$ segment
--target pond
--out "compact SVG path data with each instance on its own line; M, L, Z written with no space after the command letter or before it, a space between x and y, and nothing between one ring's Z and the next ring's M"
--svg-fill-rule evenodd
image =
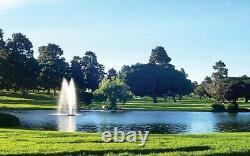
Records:
M21 126L25 128L50 130L69 131L100 132L107 130L113 131L115 126L122 130L126 131L131 130L148 130L152 133L166 133L170 134L177 133L197 133L220 132L245 132L250 131L250 113L239 113L235 114L225 113L199 112L163 111L119 111L115 112L105 111L82 111L80 115L74 116L69 116L55 115L57 111L49 110L16 110L10 111L9 109L8 113L15 115L19 117L21 121Z

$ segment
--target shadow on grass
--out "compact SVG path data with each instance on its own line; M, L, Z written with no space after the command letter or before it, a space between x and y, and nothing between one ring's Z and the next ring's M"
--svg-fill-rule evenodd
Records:
M35 93L37 94L32 93L25 95L22 94L18 92L14 93L16 92L0 92L0 96L4 96L16 98L22 98L34 100L50 100L56 98L50 95L48 95L41 93Z
M250 151L246 151L244 152L236 152L226 153L222 153L208 154L210 156L249 156L250 155Z
M123 149L117 150L119 149L113 150L95 150L97 151L86 150L74 152L66 152L50 154L36 153L38 154L18 154L16 155L23 156L29 156L48 155L52 156L65 155L78 155L76 156L85 155L90 155L103 156L107 154L114 154L114 155L118 154L127 153L135 155L136 154L153 154L171 152L188 152L203 151L211 149L209 146L192 146L188 147L171 148L153 149L134 149L128 150L130 149L125 150Z
M5 104L37 104L41 105L50 106L56 103L56 100L51 99L53 100L48 100L44 101L40 100L0 100L0 103Z

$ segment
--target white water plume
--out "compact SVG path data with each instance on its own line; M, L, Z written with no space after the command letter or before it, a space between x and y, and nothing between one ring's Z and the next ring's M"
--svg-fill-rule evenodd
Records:
M76 115L78 107L77 106L76 88L75 87L74 81L72 78L68 84L67 80L64 78L63 78L61 90L58 103L58 113L61 114L65 114L71 116L72 116Z

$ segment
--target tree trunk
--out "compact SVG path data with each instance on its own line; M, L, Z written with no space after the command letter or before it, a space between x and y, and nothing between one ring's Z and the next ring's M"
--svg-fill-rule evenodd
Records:
M116 104L117 100L115 99L111 99L110 102L110 108L112 109L116 109Z
M245 103L248 103L248 97L245 97Z
M173 98L174 102L176 102L176 99L174 95Z
M53 92L53 96L57 95L56 94L56 89L54 89Z
M153 103L157 103L157 97L155 96L151 97L153 98Z
M25 90L23 88L21 92L22 92L22 95L25 95Z
M183 97L179 96L179 101L183 100L182 99L182 98Z
M48 89L47 92L47 94L50 94L50 89Z
M234 104L236 104L237 99L235 97L232 102Z

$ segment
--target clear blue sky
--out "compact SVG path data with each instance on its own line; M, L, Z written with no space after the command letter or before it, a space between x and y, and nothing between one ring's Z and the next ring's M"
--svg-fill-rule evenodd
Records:
M106 70L112 67L118 70L124 65L130 65L138 62L147 63L151 52L151 49L159 45L164 46L177 69L184 68L189 75L190 79L200 82L206 75L210 76L212 72L212 65L217 61L221 59L226 63L230 76L240 76L245 74L250 76L250 0L87 0L0 0L0 27L5 31L5 39L9 38L13 32L20 32L24 34L33 42L35 54L37 56L37 48L51 42L60 45L64 51L64 57L69 61L74 55L83 56L86 50L94 51L97 55L99 62L105 65Z

